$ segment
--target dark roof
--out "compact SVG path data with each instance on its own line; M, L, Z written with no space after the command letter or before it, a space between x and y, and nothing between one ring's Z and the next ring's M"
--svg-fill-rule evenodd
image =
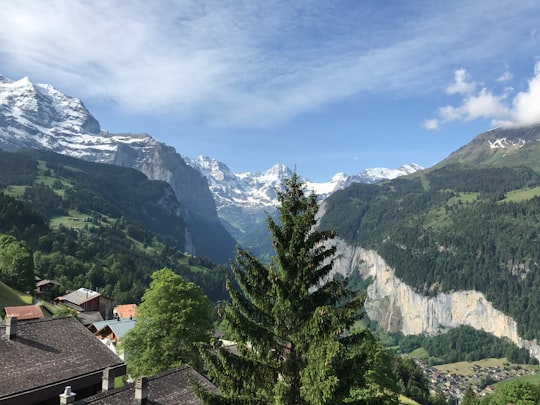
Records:
M24 320L37 319L44 318L44 316L40 306L38 305L24 305L22 306L15 306L5 307L4 310L7 316L16 317L18 321Z
M56 318L22 322L17 324L17 336L10 340L6 337L5 325L0 325L0 403L6 397L29 390L43 389L49 385L64 381L68 381L78 376L99 372L105 368L122 365L123 361L103 344L75 318L71 317Z
M89 311L87 312L81 312L77 314L77 318L86 326L96 322L103 321L103 317L99 311ZM67 305L71 308L73 306Z
M39 287L50 284L55 285L61 286L61 283L55 280L54 280L44 279L46 280L41 280L38 282L37 282L36 286Z
M202 403L193 393L192 385L195 381L208 389L215 391L216 387L204 377L189 366L185 365L148 378L148 396L147 405L173 405L177 404L190 405L198 405ZM130 383L123 387L104 392L75 402L76 405L126 405L135 404L135 383Z

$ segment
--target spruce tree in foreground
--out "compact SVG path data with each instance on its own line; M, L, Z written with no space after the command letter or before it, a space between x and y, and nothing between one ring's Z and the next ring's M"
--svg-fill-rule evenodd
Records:
M346 289L346 281L331 279L331 273L336 247L328 245L335 233L316 229L316 215L319 207L315 195L306 195L303 184L295 172L291 178L284 181L282 190L278 192L280 223L268 218L275 254L270 264L264 264L245 250L239 249L232 267L240 290L229 288L231 300L219 309L219 315L229 326L231 339L237 344L235 352L218 345L203 353L207 364L208 374L221 391L217 394L200 390L201 397L207 404L339 404L343 403L372 404L398 403L392 358L375 340L368 330L351 332L351 328L362 315L363 299L355 296Z

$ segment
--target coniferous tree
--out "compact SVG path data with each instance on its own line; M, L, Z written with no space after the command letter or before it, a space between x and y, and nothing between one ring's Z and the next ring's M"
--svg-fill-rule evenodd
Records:
M398 403L392 357L375 340L368 330L352 331L353 324L362 316L364 300L346 289L346 280L332 279L333 260L337 247L328 244L334 236L334 231L321 231L316 226L316 215L319 207L315 195L306 195L304 186L295 173L283 182L283 189L278 191L279 209L279 223L269 217L268 222L275 253L270 264L264 264L246 250L239 249L232 267L240 289L229 288L231 300L219 309L219 314L229 327L230 337L236 344L236 350L228 350L217 343L212 349L204 352L209 374L220 390L218 394L200 390L201 397L209 404L338 404L342 403L375 404Z

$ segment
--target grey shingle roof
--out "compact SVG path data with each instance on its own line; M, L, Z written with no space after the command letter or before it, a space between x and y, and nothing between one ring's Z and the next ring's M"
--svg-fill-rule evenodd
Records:
M88 301L101 295L101 294L95 291L84 288L79 288L79 289L65 295L61 297L63 301L67 301L77 305L81 305Z
M197 405L201 404L200 400L195 396L192 390L192 383L196 382L211 390L216 390L215 386L191 367L185 365L148 378L148 396L147 405L173 405L177 404L190 405ZM75 402L76 405L127 405L136 404L134 383L131 383L121 388L101 393Z
M24 391L44 389L52 384L69 380L75 377L92 373L98 373L107 367L121 366L124 362L104 345L96 339L94 335L73 317L65 317L22 322L17 324L17 336L11 340L7 339L4 325L0 323L0 399L0 403L5 398Z

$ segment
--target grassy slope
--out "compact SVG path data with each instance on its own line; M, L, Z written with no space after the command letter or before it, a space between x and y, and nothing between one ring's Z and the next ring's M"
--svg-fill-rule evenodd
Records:
M400 395L399 399L399 403L401 404L408 405L418 405L418 402L415 401L403 396L404 395Z
M0 313L3 317L4 312L3 311L5 306L16 306L27 305L32 304L32 297L28 294L22 293L5 285L4 283L0 282Z

